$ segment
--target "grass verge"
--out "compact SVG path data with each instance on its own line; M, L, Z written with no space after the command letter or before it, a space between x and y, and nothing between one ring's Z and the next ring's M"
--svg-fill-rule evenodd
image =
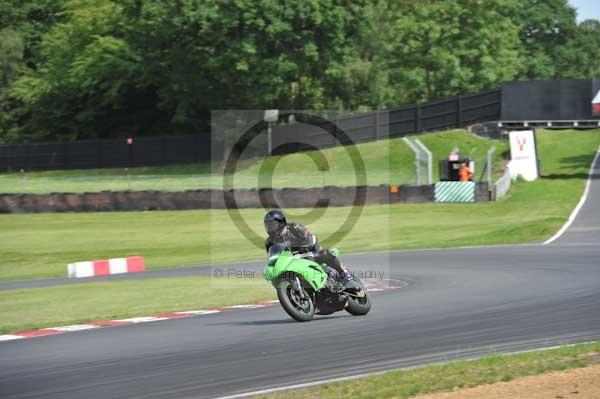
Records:
M87 170L52 171L0 174L0 193L97 192L107 190L117 191L130 190L156 190L179 191L223 186L222 175L211 173L210 164L191 164L175 166ZM259 184L264 187L310 187L330 185L351 186L357 184L353 166L346 147L336 147L319 151L323 156L317 166L308 152L243 161L235 177L235 187L256 188ZM369 185L394 183L415 183L414 154L400 138L353 145L364 161ZM431 149L435 159L442 159L455 147L460 149L463 154L470 154L476 161L476 168L483 168L487 149L496 145L495 162L499 165L503 153L508 149L507 142L484 139L460 130L446 132L425 134L418 137ZM273 178L259 179L261 175L265 177L269 169L273 170ZM434 166L434 179L439 171Z
M472 361L460 361L442 365L428 366L410 370L390 372L382 375L323 385L306 389L284 391L261 398L276 399L332 398L339 399L349 398L356 399L385 399L390 398L399 399L413 397L417 395L470 387L550 372L582 367L600 362L600 343L592 343L564 347L556 349L530 352L506 356L496 355Z
M143 256L149 269L263 258L264 250L253 245L239 232L226 211L216 210L194 211L0 215L0 280L18 280L66 276L67 262L137 255ZM354 227L341 242L335 243L343 253L355 251L379 251L418 248L442 248L455 246L518 243L540 241L549 237L561 227L580 198L591 162L600 142L599 131L578 132L539 132L538 139L543 177L532 183L516 182L508 197L494 203L366 206ZM330 245L326 238L334 232L349 213L349 208L327 208L319 221L313 221L305 209L289 210L290 219L306 224ZM263 209L240 210L243 217L257 234L264 235L262 223Z
M0 307L2 314L0 333L7 333L39 328L76 324L94 321L111 320L137 316L148 316L158 313L205 309L240 304L249 304L276 298L275 289L261 278L232 278L214 279L201 276L197 277L140 280L111 282L103 282L55 287L0 292Z

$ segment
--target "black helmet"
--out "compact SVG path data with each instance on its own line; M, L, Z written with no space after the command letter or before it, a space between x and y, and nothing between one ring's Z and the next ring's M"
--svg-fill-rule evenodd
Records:
M274 209L267 212L264 218L264 223L266 231L269 235L269 236L273 236L280 233L286 225L286 220L285 216L282 211Z

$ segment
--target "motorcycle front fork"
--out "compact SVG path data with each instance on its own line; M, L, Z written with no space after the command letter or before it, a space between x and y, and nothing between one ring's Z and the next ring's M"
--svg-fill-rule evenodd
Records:
M293 289L300 294L301 298L305 299L306 295L305 291L306 290L302 289L300 281L298 277L299 276L295 276L292 282Z

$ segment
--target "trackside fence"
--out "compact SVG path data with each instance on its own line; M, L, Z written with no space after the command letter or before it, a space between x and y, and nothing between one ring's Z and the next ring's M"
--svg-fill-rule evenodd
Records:
M317 126L310 126L303 124L294 124L278 125L273 128L273 148L277 149L274 153L281 154L313 149L313 145L321 148L361 143L387 138L401 137L420 134L424 132L464 127L479 123L499 120L501 109L502 90L492 90L474 94L455 96L429 103L421 104L381 111L374 111L337 116L332 120L338 128L345 133L345 138L332 138L330 134ZM300 136L304 140L297 140Z
M39 170L92 169L137 167L146 166L159 166L200 162L210 162L211 154L210 133L192 135L147 137L113 139L85 140L70 142L27 143L0 145L0 171Z
M25 170L94 169L182 164L211 161L211 135L207 133L185 136L134 137L130 145L127 138L44 143L25 143L0 145L0 172ZM304 124L287 124L273 127L273 146L277 147L284 143L309 142L320 148L372 141L390 137L400 137L417 134L427 131L462 127L487 121L496 121L500 118L501 90L493 90L479 93L452 97L425 104L421 104L387 110L356 113L335 117L333 121L339 129L344 131L349 142L336 140L317 126L308 126ZM308 149L298 145L285 145L279 153L291 153Z

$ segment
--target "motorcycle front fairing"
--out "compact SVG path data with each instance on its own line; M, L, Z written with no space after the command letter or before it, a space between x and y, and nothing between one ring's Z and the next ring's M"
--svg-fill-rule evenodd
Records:
M325 287L327 278L327 274L321 265L307 258L296 256L284 246L279 244L274 244L269 249L267 264L263 271L265 279L276 285L280 277L289 273L297 274L311 286L313 290L318 291Z

